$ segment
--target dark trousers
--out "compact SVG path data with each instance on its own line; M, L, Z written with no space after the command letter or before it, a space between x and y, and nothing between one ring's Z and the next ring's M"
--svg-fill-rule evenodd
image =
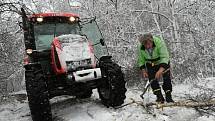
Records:
M171 94L172 90L172 85L171 80L170 71L167 71L167 72L163 74L163 83L162 87L165 93L170 92ZM160 66L158 65L152 66L147 64L147 68L149 77L149 80L151 80L155 78L155 75L158 70L159 70ZM161 92L161 88L158 82L158 80L154 80L151 84L151 88L153 89L153 93L156 95L157 95Z

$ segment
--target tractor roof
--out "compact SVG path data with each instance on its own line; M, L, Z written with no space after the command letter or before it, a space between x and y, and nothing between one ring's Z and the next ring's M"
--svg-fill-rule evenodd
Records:
M55 17L53 16L62 17L80 17L76 14L70 13L61 13L51 12L49 13L43 13L33 14L29 17L31 18L36 17Z

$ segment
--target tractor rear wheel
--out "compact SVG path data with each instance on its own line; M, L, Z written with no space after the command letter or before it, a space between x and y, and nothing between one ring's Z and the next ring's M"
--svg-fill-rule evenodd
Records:
M119 106L123 104L126 97L125 94L127 90L126 91L125 85L126 83L124 79L124 75L123 74L120 66L115 63L111 61L105 61L107 62L102 62L100 65L102 72L103 77L101 81L101 83L98 88L98 90L100 98L101 99L103 104L108 107L110 106L113 107Z
M32 118L33 121L52 121L51 107L49 101L49 94L47 88L46 82L42 71L40 68L38 69L35 68L31 70L26 70L25 74L26 82L26 88L29 104L30 109Z

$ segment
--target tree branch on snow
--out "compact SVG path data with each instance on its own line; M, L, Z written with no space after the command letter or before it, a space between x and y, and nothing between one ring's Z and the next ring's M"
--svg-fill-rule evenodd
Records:
M195 84L194 85L194 89L196 89L200 90L199 93L195 94L197 95L190 94L186 94L186 97L187 99L192 101L196 103L199 102L203 102L201 103L205 105L201 106L197 106L193 108L201 115L205 114L210 115L211 115L215 116L213 113L215 112L215 103L214 105L215 99L215 90L210 88L205 87L207 86L202 86Z
M131 97L131 102L115 108L116 109L122 108L128 106L128 105L137 104L137 106L139 106L143 107L146 111L148 113L154 115L152 116L156 116L150 109L150 107L155 106L157 110L158 109L162 109L163 111L163 108L168 107L180 107L193 108L197 110L198 112L205 113L212 115L213 115L213 114L209 112L209 110L215 112L215 98L210 100L204 101L200 101L188 100L180 101L172 103L159 104L157 103L152 102L150 103L146 103L146 104L142 101L137 101L132 98Z

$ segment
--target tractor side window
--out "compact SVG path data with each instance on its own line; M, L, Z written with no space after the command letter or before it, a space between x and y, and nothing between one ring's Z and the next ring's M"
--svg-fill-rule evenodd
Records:
M35 25L34 28L34 32L35 38L36 48L40 50L41 49L49 49L51 45L51 43L54 38L54 29L55 27L51 24L37 24L39 25Z
M91 21L93 22L86 23L82 25L82 29L81 29L83 34L86 35L89 40L92 41L94 50L94 53L97 58L99 58L105 55L107 55L107 50L106 46L102 46L100 43L100 39L103 39L102 35L100 31L96 22L95 21Z

